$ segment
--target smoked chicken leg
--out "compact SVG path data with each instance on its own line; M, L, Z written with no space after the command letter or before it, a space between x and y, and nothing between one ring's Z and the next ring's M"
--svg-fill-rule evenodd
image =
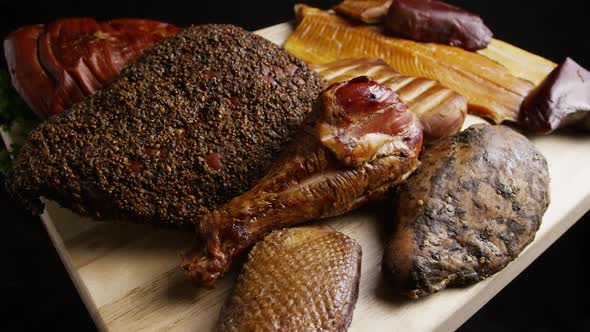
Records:
M422 128L417 116L410 112L394 91L362 75L348 82L334 84L321 95L318 109L303 128L299 136L264 178L250 190L211 212L199 220L196 227L199 238L195 247L181 254L181 265L190 280L197 284L210 287L227 271L233 258L256 242L272 230L345 213L362 205L372 199L380 196L407 178L419 164L418 157L422 147Z

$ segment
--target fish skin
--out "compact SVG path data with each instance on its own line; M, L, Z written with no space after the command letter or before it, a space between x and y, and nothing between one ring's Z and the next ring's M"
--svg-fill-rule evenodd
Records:
M547 76L557 65L557 64L540 56L536 55L500 40L493 39L487 48L478 51L476 52L490 59L495 62L500 63L504 66L515 76L531 82L535 85L540 85Z
M294 33L289 37L284 46L286 50L311 64L320 64L342 59L371 57L380 58L404 75L423 77L439 81L444 85L458 92L467 99L470 113L484 117L496 123L507 121L517 121L520 106L525 97L535 87L532 83L514 76L503 66L481 55L451 46L428 43L422 43L386 36L381 27L357 24L330 12L299 4L296 9L300 21Z

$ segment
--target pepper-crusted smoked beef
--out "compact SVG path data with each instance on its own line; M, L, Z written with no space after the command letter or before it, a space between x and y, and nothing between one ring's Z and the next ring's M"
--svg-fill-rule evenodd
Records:
M211 286L228 270L234 257L273 230L309 221L343 214L381 196L409 176L418 165L418 156L422 146L422 130L419 120L399 99L394 91L366 77L360 77L347 82L334 84L322 94L319 115L314 124L306 123L298 138L276 163L266 176L247 192L198 219L197 230L200 240L194 248L183 253L181 264L190 280L200 285Z
M549 178L546 160L530 141L510 128L502 126L474 125L466 130L437 142L423 156L421 165L409 179L400 194L396 204L397 224L391 240L386 249L383 264L385 270L392 278L392 283L411 297L423 296L440 290L448 286L467 285L481 280L499 271L515 258L534 238L549 202Z
M34 112L43 119L61 112L107 85L117 76L125 64L136 59L145 49L178 32L180 28L162 22L140 19L119 19L103 22L98 22L91 18L66 18L53 21L45 25L28 26L17 30L8 35L4 42L4 50L13 85Z
M235 287L222 308L217 328L218 331L346 331L351 322L353 310L358 296L361 262L361 247L355 240L326 226L308 226L273 231L253 248L237 280Z
M112 218L142 222L179 224L222 203L243 192L259 177L300 125L323 88L324 81L303 63L267 40L234 26L224 25L204 25L189 28L149 50L134 64L124 69L120 77L108 87L67 111L48 120L31 133L25 143L15 169L7 176L7 189L36 213L43 211L38 196L46 196L79 213L99 219Z

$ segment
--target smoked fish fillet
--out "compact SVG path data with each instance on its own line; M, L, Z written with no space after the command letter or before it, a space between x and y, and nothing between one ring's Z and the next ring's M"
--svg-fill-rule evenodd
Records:
M277 230L271 233L253 247L237 279L234 289L222 308L216 330L221 331L346 331L351 322L353 312L358 296L362 249L355 240L327 226L318 225Z
M502 41L493 38L487 48L478 51L476 52L490 59L503 65L514 75L521 78L529 81L538 86L557 65L556 63Z
M315 70L330 84L347 81L359 76L368 76L398 93L401 100L408 106L409 110L416 114L422 123L425 142L432 142L460 131L467 113L467 103L464 97L452 90L443 86L439 82L424 78L412 77L402 75L382 60L376 59L364 58L360 59L346 59L318 65L310 65Z
M354 23L343 18L334 13L299 4L295 10L300 23L285 43L284 48L289 52L311 64L321 64L342 59L371 57L380 58L404 75L427 78L440 81L443 85L456 91L467 99L469 112L489 119L497 123L504 121L517 121L519 108L525 96L534 88L533 84L513 75L503 66L481 55L458 48L445 45L418 42L386 36L380 27Z
M503 65L509 70L511 74L539 85L544 79L558 64L539 56L531 53L500 40L493 38L487 48L478 51L476 52L490 59ZM383 23L393 0L345 0L333 7L336 12L351 19L370 24L378 24Z
M393 0L345 0L332 8L336 11L345 16L370 24L381 23L385 18Z

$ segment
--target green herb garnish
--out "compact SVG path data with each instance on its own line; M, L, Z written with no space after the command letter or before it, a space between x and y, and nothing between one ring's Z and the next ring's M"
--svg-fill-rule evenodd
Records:
M12 86L7 72L3 70L0 73L0 127L6 131L10 131L18 126L19 138L24 138L34 128L38 125L39 121L38 119L24 102ZM12 162L18 155L20 148L20 144L16 143L11 145L9 151L0 148L0 173L6 173L12 166Z

